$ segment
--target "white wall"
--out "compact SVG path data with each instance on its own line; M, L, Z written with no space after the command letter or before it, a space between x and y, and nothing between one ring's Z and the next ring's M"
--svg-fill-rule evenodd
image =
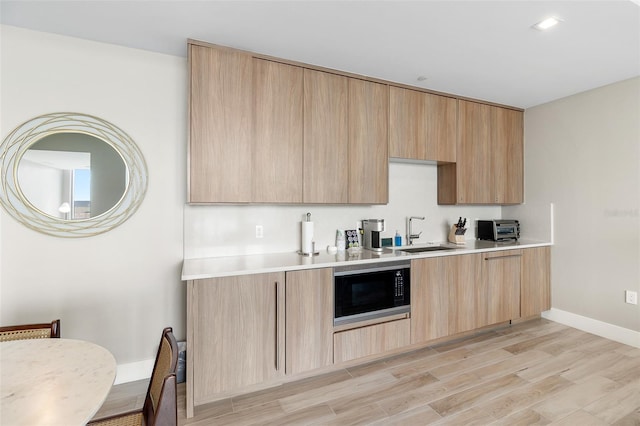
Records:
M503 208L503 215L521 218L524 228L543 236L548 232L549 203L554 203L555 244L552 250L552 308L640 332L640 306L625 303L624 290L640 291L640 78L634 78L528 109L525 113L525 205Z
M426 216L426 221L413 220L413 233L423 232L415 243L446 241L450 227L461 215L473 221L477 218L487 219L500 218L501 210L499 206L437 206L437 167L433 164L415 164L391 162L389 169L389 201L388 205L364 206L321 206L317 205L297 206L252 205L246 206L185 206L185 258L296 251L300 249L300 222L306 213L310 212L314 223L316 247L322 249L335 244L336 229L355 229L357 221L370 218L385 218L386 230L382 237L393 237L397 229L403 237L403 244L406 244L406 216ZM255 225L263 225L264 238L256 239ZM472 227L467 233L467 238L475 239L475 231Z
M12 129L28 119L46 113L69 111L90 114L112 122L130 135L140 148L147 162L149 175L148 192L139 210L126 222L114 230L95 237L72 239L56 238L35 232L18 223L4 211L0 211L0 324L49 321L60 317L62 337L90 340L106 347L114 354L119 365L154 358L162 328L169 325L175 328L178 339L185 338L185 290L180 278L183 251L182 216L185 197L186 143L186 59L10 27L1 26L0 136L3 140Z

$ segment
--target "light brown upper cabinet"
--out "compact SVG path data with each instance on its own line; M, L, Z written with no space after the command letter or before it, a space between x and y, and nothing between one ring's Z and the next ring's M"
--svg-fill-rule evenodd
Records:
M304 103L303 198L304 203L348 203L348 78L330 73L304 69Z
M228 48L191 42L189 46L190 92L189 203L250 203L384 204L388 202L388 85L314 69Z
M388 128L389 86L382 84L349 78L349 147L347 168L349 173L349 203L360 204L386 204L388 200Z
M357 204L384 204L388 202L388 86L320 71L304 69L304 102L303 199L304 203Z
M458 113L458 134L456 164L438 164L438 204L515 204L523 202L523 113L519 111L470 101L459 100Z
M491 122L493 158L493 186L496 192L494 198L498 204L517 204L523 202L523 171L524 167L523 124L523 112L499 107L491 107Z
M382 81L195 41L188 43L190 76L188 202L193 203L247 203L384 204L388 202L388 157L438 162L438 204L514 204L523 202L523 115L522 111L389 85Z
M253 137L252 112L253 108L252 77L252 57L248 54L230 49L215 49L189 44L190 83L190 131L189 154L189 182L188 197L190 203L225 202L250 202L252 197L252 176L250 171L252 163Z
M456 131L457 99L404 88L391 86L389 94L389 145L390 157L395 158L422 160L429 160L441 162L456 162Z
M253 190L251 201L256 202L302 203L303 155L303 68L261 59L253 58L253 64L255 109L254 114L253 167L248 173L252 173Z

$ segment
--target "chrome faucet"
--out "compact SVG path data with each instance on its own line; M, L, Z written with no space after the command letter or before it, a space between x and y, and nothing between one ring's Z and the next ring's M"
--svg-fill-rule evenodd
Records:
M407 240L409 245L413 245L413 240L419 238L422 233L422 230L421 232L417 234L413 234L412 229L412 220L414 219L425 220L425 217L412 216L408 218L407 223Z

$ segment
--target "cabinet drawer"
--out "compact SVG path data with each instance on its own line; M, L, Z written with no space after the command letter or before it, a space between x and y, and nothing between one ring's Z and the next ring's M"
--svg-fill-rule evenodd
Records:
M334 335L334 362L338 363L367 356L381 353L406 346L410 344L410 319L401 320L354 329L336 333Z

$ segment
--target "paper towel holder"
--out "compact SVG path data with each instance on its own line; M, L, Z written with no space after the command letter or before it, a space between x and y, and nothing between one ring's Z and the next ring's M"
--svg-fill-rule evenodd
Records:
M301 249L297 253L301 255L309 257L319 255L319 251L316 251L315 244L313 237L313 224L311 221L311 213L306 213L305 218L302 223L302 238L303 240ZM310 226L310 235L309 236L311 241L305 240L305 224ZM307 247L310 242L311 246L311 250L309 252Z
M316 251L315 246L315 241L312 241L312 251L309 253L305 253L301 250L299 250L296 252L300 255L310 257L319 255L319 251Z

